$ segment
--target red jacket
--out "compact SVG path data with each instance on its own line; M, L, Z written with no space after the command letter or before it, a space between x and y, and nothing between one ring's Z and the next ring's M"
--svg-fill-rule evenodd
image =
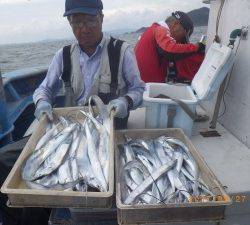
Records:
M177 78L180 80L187 80L192 81L192 80L194 76L198 71L204 59L205 54L203 53L196 53L184 59L183 59L175 61L176 70L177 74Z
M186 56L193 53L197 52L199 46L192 44L180 44L176 43L175 39L172 38L170 31L167 25L161 26L155 23L145 31L142 35L136 46L135 51L136 57L142 80L146 82L165 82L167 74L168 66L168 61L177 59L181 56Z

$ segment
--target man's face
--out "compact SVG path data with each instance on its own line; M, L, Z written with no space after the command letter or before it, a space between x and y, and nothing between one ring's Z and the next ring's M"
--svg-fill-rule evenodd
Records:
M187 36L186 31L182 26L178 20L177 20L171 24L170 28L171 36L177 41L175 42L182 43L184 39L185 40Z
M78 13L80 14L74 14L69 17L69 22L72 28L73 32L75 36L78 41L79 45L85 48L87 48L96 47L102 36L102 29L103 15L101 14L95 16L86 14L82 14Z

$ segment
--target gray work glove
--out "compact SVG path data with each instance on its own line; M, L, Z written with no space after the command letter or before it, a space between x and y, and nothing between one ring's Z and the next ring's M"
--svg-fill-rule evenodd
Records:
M49 120L52 121L53 119L52 112L52 108L51 104L46 101L42 100L39 100L37 104L36 109L34 114L37 119L40 120L43 114L46 114L47 115Z
M110 114L113 109L114 111L115 118L116 117L121 118L125 118L128 114L128 103L126 99L127 98L121 97L117 99L115 99L109 102L108 106L108 110Z

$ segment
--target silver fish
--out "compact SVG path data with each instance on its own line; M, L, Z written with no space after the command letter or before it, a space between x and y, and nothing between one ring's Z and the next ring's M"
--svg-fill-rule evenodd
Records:
M158 157L152 157L150 153L150 152L141 149L135 148L134 149L135 153L139 159L141 158L143 164L147 167L151 174L157 167L158 169L161 165L161 163ZM154 182L152 186L152 192L153 198L151 199L151 203L153 203L162 201L162 194L159 190L163 190L164 186L163 185L163 180L158 180Z
M109 120L102 114L102 121L106 123L106 125L104 125L101 123L90 114L86 112L82 111L80 112L85 115L93 124L93 125L90 125L90 127L94 125L95 129L96 128L100 136L98 145L96 146L98 149L98 157L100 161L103 172L105 178L106 184L108 180L109 162L109 133L110 127L107 127L111 124L107 124ZM103 107L102 105L98 107L101 107L103 111Z
M81 138L82 138L82 132L79 131L79 127L78 129L77 127L73 133L72 139L72 143L70 147L69 152L68 151L69 158L74 158L76 156L76 152L79 146Z
M87 184L92 187L101 190L101 185L96 178L95 179L94 173L89 160L88 153L88 149L87 140L85 135L83 135L81 139L81 141L79 147L77 151L76 159L78 167L79 174L80 178L86 181L86 185Z
M72 136L70 136L62 143L61 143L55 151L54 153L53 153L49 156L47 158L36 172L33 178L35 180L43 176L49 175L51 173L58 168L61 164L66 155L66 154L69 149L72 142Z
M174 156L176 160L177 158L177 164L176 169L178 172L178 174L181 170L183 163L184 157L182 153L177 150L174 152L174 154L173 158Z
M99 145L97 148L99 153L98 156L101 163L101 166L103 170L104 176L107 183L108 181L109 176L108 178L109 172L108 174L109 168L109 136L107 132L103 129L104 130L99 131L100 136Z
M125 171L124 177L125 175L125 180L127 184L131 190L132 191L136 189L138 185L140 185L143 181L143 180L149 176L149 173L147 169L143 164L139 162L134 160L135 161L129 161L131 162L127 163L123 169L124 173ZM143 202L147 203L151 202L152 197L152 193L148 192L146 193L142 193L140 196L140 198Z
M53 127L43 135L41 139L38 142L36 146L35 151L43 147L48 141L52 139L52 137L56 135L57 132L58 134L58 128L59 124L57 124L57 125Z
M34 180L34 176L36 172L40 166L44 161L47 157L54 149L53 148L51 152L48 152L44 147L40 149L32 153L32 154L27 160L24 165L22 172L22 178L27 181L31 181ZM49 147L50 145L52 149L53 143L54 145L58 145L60 144L62 140L56 142L56 138L55 140L51 140L48 145Z
M29 157L24 165L23 171L22 173L22 177L24 180L28 180L31 181L35 179L34 176L36 172L38 169L42 164L59 146L71 133L75 128L77 126L74 124L72 124L57 135L58 136L49 141L47 145L40 149L32 153L30 157Z
M95 141L94 143L93 137L91 134L91 132L88 123L85 124L85 129L88 146L88 154L90 161L91 164L94 169L93 171L95 175L95 176L98 180L100 182L101 186L104 191L107 191L108 187L104 174L102 169L101 164L98 157L95 146Z
M130 205L134 200L137 197L141 194L156 180L164 174L174 166L175 166L176 161L175 161L170 164L166 164L162 166L158 169L149 177L141 184L134 190L131 193L124 202L125 204Z
M130 145L129 144L125 144L123 147L124 154L125 158L125 162L127 163L134 160L135 158L134 152L133 151Z
M107 108L102 101L99 96L94 95L89 98L89 105L91 105L90 102L94 102L98 109L99 113L97 117L95 118L101 123L108 133L110 136L110 121L109 116L110 116L108 111ZM91 113L91 107L89 107ZM93 111L92 114L93 116Z

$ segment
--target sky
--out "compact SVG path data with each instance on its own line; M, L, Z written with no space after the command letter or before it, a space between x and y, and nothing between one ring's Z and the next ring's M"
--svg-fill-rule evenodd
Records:
M33 42L51 39L57 39L72 38L72 32L66 19L63 17L65 0L0 0L0 44L12 43ZM152 22L164 20L173 11L180 10L185 12L208 5L203 4L201 0L120 0L103 0L104 8L104 17L103 30L106 31L124 30L124 32L130 30L136 30L143 26L149 26Z

